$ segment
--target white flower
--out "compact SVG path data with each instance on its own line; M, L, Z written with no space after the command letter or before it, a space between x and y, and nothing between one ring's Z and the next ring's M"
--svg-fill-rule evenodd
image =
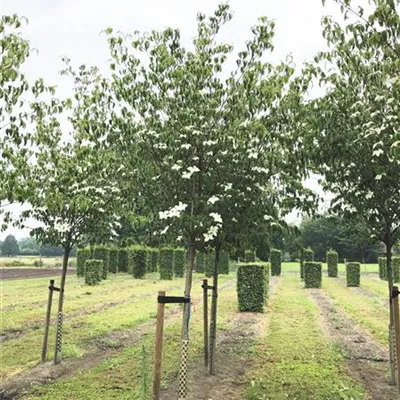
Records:
M208 214L214 219L214 221L220 224L222 224L222 218L220 214L218 213L212 213Z
M205 242L211 241L212 240L217 236L219 228L218 224L217 226L213 226L209 228L208 232L204 235L204 238Z
M187 208L187 204L185 204L181 202L178 202L180 203L169 210L159 212L159 218L162 219L166 219L174 217L179 217L182 211L183 211Z
M383 149L378 149L372 152L374 153L371 155L378 157L382 154L384 153Z
M177 171L181 169L183 167L179 166L181 165L175 164L170 168L173 170L177 170Z
M371 191L369 191L365 196L366 199L370 199L373 198L373 192Z
M248 158L250 158L257 159L258 155L256 152L252 151L248 154Z
M214 153L212 152L214 151L210 151L206 153L207 155L212 156L213 156Z
M378 174L377 176L376 174L375 180L381 180L382 178L382 174Z
M204 142L204 145L206 145L210 146L218 143L216 142L218 141L208 140Z
M186 144L182 144L181 147L182 148L189 149L191 146L191 144L187 143Z
M264 217L264 220L268 221L273 219L272 216L268 215L264 215L263 219Z
M170 226L166 226L160 233L160 234L164 234L168 231L169 227Z
M228 183L224 186L224 190L227 191L233 188L231 187L233 186L232 183Z
M226 150L222 151L221 152L222 155L225 155L229 152Z
M235 222L239 222L238 221L235 217L231 219L233 220L231 221Z
M159 144L155 144L154 147L160 149L166 149L167 147L168 146L164 143L157 143Z
M62 233L68 232L70 228L70 226L66 223L55 223L54 228L57 232Z
M176 239L177 241L181 241L182 240L182 236L178 236Z
M182 178L186 179L190 179L191 175L195 172L199 172L200 171L198 167L196 166L192 166L194 167L189 167L187 171L188 172L186 172L182 174Z
M209 198L207 202L209 204L213 204L217 202L218 200L219 202L219 197L217 196L213 196Z

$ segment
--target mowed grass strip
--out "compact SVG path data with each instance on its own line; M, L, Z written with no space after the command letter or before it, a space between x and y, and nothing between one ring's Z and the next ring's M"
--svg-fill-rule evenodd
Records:
M63 358L80 357L91 348L94 341L112 332L133 328L142 323L156 317L156 298L158 290L167 290L168 295L181 295L184 287L184 278L174 280L154 283L153 279L134 280L130 276L126 276L126 280L120 280L114 288L115 295L118 299L118 291L125 285L130 285L134 282L141 286L142 291L148 293L149 296L138 299L93 313L68 319L63 325ZM31 368L39 362L43 337L43 329L35 329L18 338L11 339L1 344L1 354L0 377L4 379L22 371ZM198 296L202 293L201 282L203 275L195 274L194 279L193 294ZM53 325L50 330L48 359L50 359L53 353L55 334ZM234 275L221 276L221 286L227 281L234 279ZM97 304L102 305L101 288L105 283L96 288L99 296ZM177 286L181 285L181 289L168 290L172 286ZM167 309L179 307L177 305L168 305ZM85 310L85 303L80 306ZM56 304L53 311L56 312ZM43 309L43 321L45 313ZM92 286L88 290L93 290ZM65 305L67 306L67 299Z
M385 307L379 299L366 297L362 295L355 290L351 288L346 287L344 283L334 279L324 279L322 287L325 292L333 299L338 308L344 310L348 317L359 324L363 328L367 330L380 344L388 345L388 339L389 309ZM367 281L361 278L361 284L363 287Z
M300 282L299 277L287 275L283 277L269 316L269 328L265 337L256 349L255 368L247 373L251 383L247 392L247 399L252 400L271 399L275 400L292 399L302 400L341 399L365 399L363 388L348 377L343 357L335 344L328 339L321 330L319 319L319 311Z
M388 284L386 281L380 280L378 276L373 276L375 277L370 276L366 277L362 276L361 278L360 285L361 287L366 289L383 301L388 301L389 297ZM393 284L399 286L400 284L398 283Z
M81 372L72 377L41 387L34 388L31 392L21 398L27 399L59 400L66 399L82 400L123 399L138 399L147 397L139 397L145 381L151 389L152 385L152 376L155 336L153 332L144 336L142 340L137 345L128 347L120 352L119 355L108 359L89 371ZM167 387L172 379L177 376L179 366L180 346L181 318L177 322L166 324L164 331L162 373L162 387ZM235 284L219 293L218 329L226 329L229 322L232 318L237 309L236 293ZM190 330L190 342L189 361L202 355L203 333L202 306L197 306L192 311ZM142 346L144 346L147 356L143 364L143 357ZM147 369L147 380L143 377ZM142 368L144 363L147 368Z

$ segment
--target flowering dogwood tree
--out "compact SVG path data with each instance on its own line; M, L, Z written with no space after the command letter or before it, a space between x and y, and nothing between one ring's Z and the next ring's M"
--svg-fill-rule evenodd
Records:
M288 62L273 65L267 61L265 55L273 49L274 23L263 16L252 29L252 37L237 55L234 67L231 71L228 60L234 50L231 44L217 42L218 31L233 17L227 4L223 4L209 18L198 13L198 30L191 49L184 48L180 42L180 31L169 28L161 32L153 31L143 35L135 31L133 36L118 34L114 35L111 28L106 30L112 58L112 80L99 83L96 97L99 119L112 122L107 129L93 131L97 142L105 135L104 145L119 155L119 159L135 176L131 183L140 199L144 199L148 212L158 217L162 233L182 237L190 253L186 276L185 297L190 297L195 249L205 243L211 243L226 231L223 227L240 220L235 213L243 213L246 207L260 207L264 204L276 204L275 198L284 193L300 202L301 178L305 172L306 157L302 153L302 126L297 126L295 131L286 125L300 102L299 89L295 84L289 91L290 79L295 70ZM188 346L189 330L189 304L185 304L182 331L182 350ZM185 365L182 361L180 369L180 390L185 392ZM279 204L283 206L289 204L287 199Z
M374 0L372 13L365 17L362 7L355 12L350 1L340 1L345 18L356 15L357 19L342 25L327 17L323 19L323 33L331 50L317 55L315 64L309 66L308 71L319 79L319 83L327 89L326 95L310 103L310 126L316 135L312 137L312 147L318 171L324 175L324 188L336 194L332 206L334 211L348 215L356 214L365 220L372 234L386 245L389 294L391 304L393 282L391 261L392 247L400 235L400 159L399 155L400 115L400 48L398 39L400 35L400 17L396 7L400 2ZM391 384L395 383L395 367L393 355L391 350ZM393 329L393 310L390 306L390 329Z
M36 103L35 124L35 132L31 142L33 150L23 177L27 192L26 201L30 208L22 213L22 218L33 218L39 225L30 232L41 242L59 246L64 248L58 314L56 351L54 363L61 362L61 335L66 275L70 251L74 245L78 245L86 238L91 236L108 221L111 225L118 224L117 210L122 194L120 185L116 185L117 179L123 173L123 166L117 169L109 169L113 163L111 154L96 147L93 143L81 141L81 132L86 129L86 121L82 119L81 108L84 104L83 97L89 93L96 76L96 71L82 67L76 76L74 100L61 101L54 98L47 102ZM72 132L66 135L60 121L64 115L69 115L69 121L72 127Z

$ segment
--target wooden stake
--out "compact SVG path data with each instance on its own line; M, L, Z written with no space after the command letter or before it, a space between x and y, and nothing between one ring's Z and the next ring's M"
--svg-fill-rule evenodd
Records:
M156 332L155 353L154 370L153 393L153 400L159 400L160 398L161 375L162 357L163 332L164 324L164 317L165 303L158 303L157 319ZM159 291L157 296L165 296L166 291Z
M394 321L395 333L396 358L397 366L397 385L400 392L400 326L399 303L399 290L397 286L393 286L393 296L392 300L393 310Z
M204 343L204 360L205 366L207 369L208 365L208 279L203 279L203 313Z
M41 361L43 364L46 360L47 350L48 344L48 340L50 321L51 313L52 301L54 284L55 280L50 280L50 284L49 287L47 309L45 323L44 337L42 351Z

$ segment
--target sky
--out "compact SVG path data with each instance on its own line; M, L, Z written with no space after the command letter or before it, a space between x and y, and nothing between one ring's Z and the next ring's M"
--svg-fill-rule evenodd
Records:
M22 31L24 37L30 41L31 47L37 50L33 52L23 69L30 80L42 77L48 85L55 85L60 96L68 96L71 84L58 73L63 68L62 57L67 56L75 66L85 63L98 66L102 72L108 71L109 54L105 35L100 33L110 25L115 31L131 32L135 30L145 31L162 29L169 26L180 29L183 43L189 45L196 32L196 14L199 10L206 15L212 13L221 1L217 0L145 0L35 0L0 0L0 14L18 14L27 18L30 22ZM341 20L339 6L332 0L327 0L324 8L320 0L233 0L229 2L234 13L234 18L221 32L220 39L231 43L239 52L250 35L250 28L257 22L257 18L264 15L276 22L275 51L270 57L271 61L285 60L290 53L298 67L305 61L311 60L317 52L326 50L326 45L321 32L321 18L325 15L332 15L336 20ZM11 227L8 231L0 233L0 241L8 234L13 234L20 238L29 235L29 230L19 231ZM312 177L307 182L307 186L323 194L317 183L317 177ZM299 217L294 212L289 219L295 220ZM19 206L12 206L12 210L20 210ZM356 4L366 3L366 0L359 0Z

